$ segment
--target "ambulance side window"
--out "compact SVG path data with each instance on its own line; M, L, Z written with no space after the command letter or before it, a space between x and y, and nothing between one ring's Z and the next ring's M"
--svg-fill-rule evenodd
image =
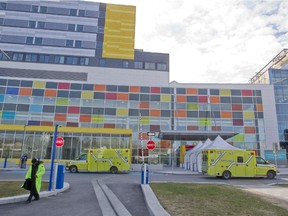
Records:
M256 156L256 160L257 164L266 164L266 162L263 158L257 157Z
M84 155L80 155L78 160L86 160L87 158L87 154L82 154Z
M239 163L243 163L243 157L242 156L238 156L237 159L238 164Z

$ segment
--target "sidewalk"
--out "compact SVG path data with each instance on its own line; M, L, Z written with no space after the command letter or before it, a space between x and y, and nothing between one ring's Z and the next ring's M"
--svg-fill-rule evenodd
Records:
M252 185L254 186L244 185L246 186L240 185L239 187L243 190L257 195L271 202L276 205L280 206L288 210L288 187L281 187L276 185L278 184L274 184L272 185L264 185L260 186Z
M0 198L0 205L3 204L13 203L25 201L27 200L28 196L27 194L23 195L15 196L10 197ZM57 189L53 191L43 191L39 193L41 199L42 198L52 196L54 196L69 189L70 187L69 183L64 182L64 185L62 189Z

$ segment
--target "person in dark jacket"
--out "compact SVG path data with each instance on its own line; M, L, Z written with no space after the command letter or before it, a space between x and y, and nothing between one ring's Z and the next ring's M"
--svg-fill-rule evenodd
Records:
M27 200L27 203L30 203L32 199L33 195L35 198L34 200L40 200L39 193L41 189L42 177L45 173L45 168L42 161L39 162L37 159L33 158L31 162L32 164L29 168L26 174L25 179L29 179L30 178L32 183L31 186L30 194Z
M27 154L24 154L21 158L21 163L20 167L22 168L26 168L26 162L28 158Z

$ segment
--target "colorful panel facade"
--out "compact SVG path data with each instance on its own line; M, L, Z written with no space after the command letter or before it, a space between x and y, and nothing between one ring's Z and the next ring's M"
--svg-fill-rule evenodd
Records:
M142 131L158 132L162 130L197 131L217 131L238 132L239 136L230 140L234 145L251 149L259 149L259 141L263 141L264 133L259 130L259 125L264 125L263 108L261 90L240 89L186 88L151 87L135 86L96 85L86 84L10 80L0 79L0 86L2 91L1 97L1 124L8 124L25 125L29 124L38 125L52 125L59 123L66 126L92 128L132 128L134 145L138 145L139 124L142 126ZM32 87L22 87L28 84Z

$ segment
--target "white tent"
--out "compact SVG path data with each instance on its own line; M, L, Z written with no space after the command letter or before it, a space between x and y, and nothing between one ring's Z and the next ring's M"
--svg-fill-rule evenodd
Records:
M206 149L214 149L229 150L244 150L236 147L235 147L228 143L219 136L217 136L215 140L208 146L207 147Z
M197 171L197 157L202 151L202 149L206 148L208 146L213 142L208 138L204 143L203 145L202 145L198 148L190 155L190 160L189 158L190 163L190 167L191 171Z
M244 150L239 148L238 148L231 145L224 140L219 136L217 136L215 140L213 142L201 149L201 151L197 156L197 170L198 172L202 172L202 150L213 149L230 150Z
M184 158L184 168L186 169L190 169L190 155L203 145L203 144L200 140L197 145L192 149L186 152Z

